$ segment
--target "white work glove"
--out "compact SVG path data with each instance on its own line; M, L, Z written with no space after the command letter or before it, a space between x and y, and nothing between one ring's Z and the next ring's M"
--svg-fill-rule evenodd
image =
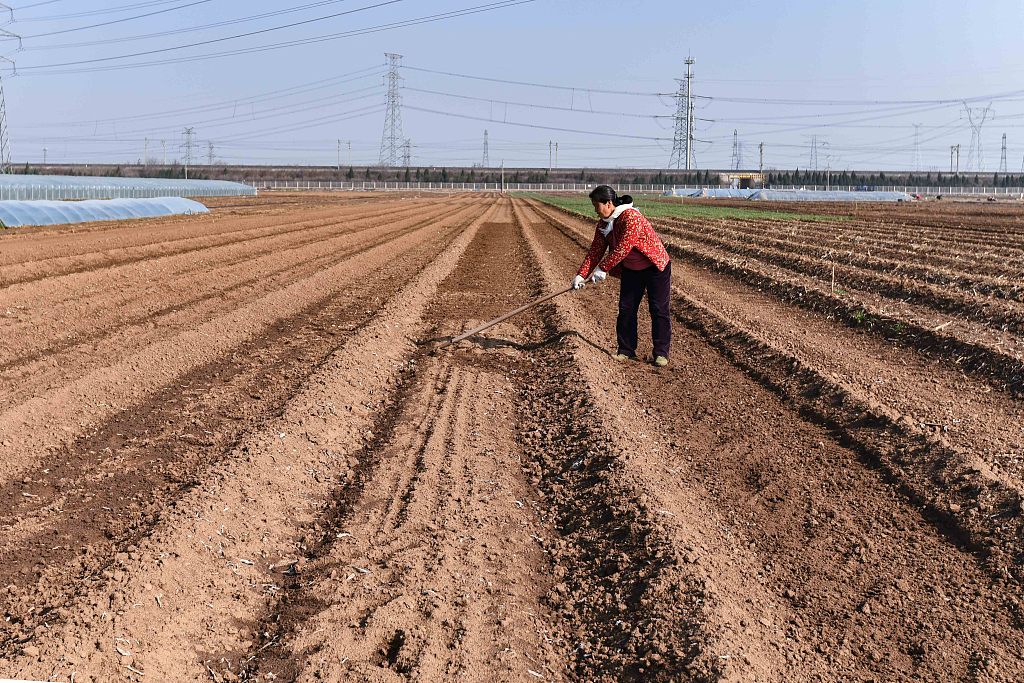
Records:
M586 280L581 276L577 274L572 281L572 287L575 291L583 288L585 284Z
M595 283L599 283L604 281L607 277L607 273L599 268L596 268L590 277L590 280Z

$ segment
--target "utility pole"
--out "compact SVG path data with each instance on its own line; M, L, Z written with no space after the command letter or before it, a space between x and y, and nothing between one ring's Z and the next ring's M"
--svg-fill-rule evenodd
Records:
M504 194L505 192L505 182L504 165L504 161L502 158L501 165L501 171L500 175L501 183L501 193Z
M685 60L686 68L686 75L684 79L676 79L679 85L677 96L677 107L675 117L675 127L672 152L669 163L669 168L690 170L695 167L694 143L694 108L692 88L692 67L695 61L691 56Z
M194 127L187 127L184 129L185 141L185 152L184 175L185 179L188 179L189 164L191 163Z
M1006 133L1002 133L1001 156L999 172L1005 174L1007 173L1007 137Z
M162 150L162 165L166 167L167 165L166 142L165 138L161 140Z
M759 145L759 173L763 174L764 168L764 149L765 145L762 141Z
M47 157L48 149L45 145L43 148L43 163L44 167L47 163Z
M348 142L347 140L347 153L348 163L351 167L352 161L352 144L350 139Z
M488 131L486 128L484 132L483 153L481 166L484 168L489 168L489 152L488 135Z
M148 166L148 154L149 140L147 136L144 141L144 149L143 162L143 166Z
M550 174L553 167L553 142L549 139L549 165L548 170Z
M386 53L389 70L387 76L387 101L384 128L380 149L379 164L383 166L397 166L399 153L403 138L402 127L400 84L401 77L398 70L401 64L402 55L393 53Z
M555 145L555 155L554 160L555 168L559 168L558 157L558 150L559 144L556 140Z
M337 141L337 168L340 172L341 168L341 141L339 138Z

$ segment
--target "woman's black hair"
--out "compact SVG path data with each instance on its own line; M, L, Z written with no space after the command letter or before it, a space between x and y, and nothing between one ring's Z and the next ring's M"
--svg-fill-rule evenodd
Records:
M601 203L606 203L610 201L616 206L624 204L631 204L633 201L632 197L628 195L618 196L613 188L608 185L599 185L592 190L589 194L589 198L593 201Z

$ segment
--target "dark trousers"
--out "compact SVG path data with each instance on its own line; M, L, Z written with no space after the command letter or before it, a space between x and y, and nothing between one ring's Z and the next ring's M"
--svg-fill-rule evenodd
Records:
M616 327L619 353L631 356L635 356L638 339L638 323L637 316L640 304L646 291L652 326L652 338L654 355L668 357L671 337L670 316L671 262L661 272L654 266L639 271L623 268L621 274L619 308Z

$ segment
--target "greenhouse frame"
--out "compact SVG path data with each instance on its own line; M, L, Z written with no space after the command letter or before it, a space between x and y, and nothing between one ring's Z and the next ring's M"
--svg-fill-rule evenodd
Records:
M0 175L0 200L74 200L132 198L177 197L253 196L257 194L256 188L232 181L74 176L22 175Z

